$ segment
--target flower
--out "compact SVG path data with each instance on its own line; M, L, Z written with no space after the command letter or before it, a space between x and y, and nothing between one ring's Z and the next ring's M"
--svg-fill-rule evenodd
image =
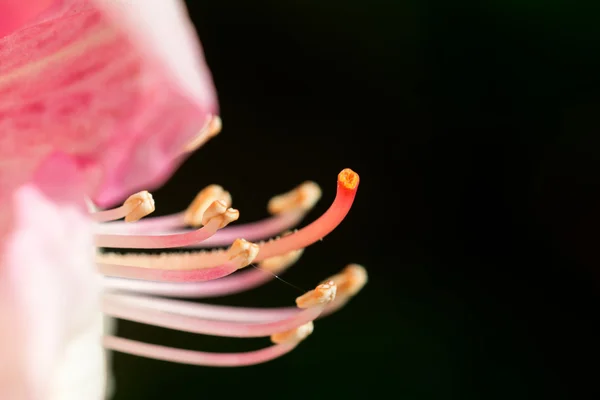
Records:
M136 190L159 187L188 155L221 130L215 91L198 43L182 2L171 0L68 0L20 2L0 0L0 242L3 250L0 265L0 399L102 399L108 377L104 348L181 363L221 366L243 366L267 361L289 352L313 330L313 321L342 307L367 281L366 271L355 264L296 299L296 307L253 309L223 307L162 298L201 298L234 293L257 286L286 269L299 258L304 248L328 234L345 218L353 202L359 182L358 174L346 168L339 174L335 201L326 213L302 229L267 242L251 243L293 229L320 198L321 190L314 182L305 182L289 193L273 197L268 206L273 216L262 221L229 227L240 215L231 205L233 197L217 184L203 189L186 211L167 216L143 218L155 210L153 197L146 190L130 195L121 207L107 208ZM259 351L236 354L205 353L163 347L112 336L104 317L120 318L178 330L231 337L270 337L274 344ZM117 254L99 248L163 249L189 247L189 253ZM229 246L228 250L201 252L193 248ZM257 262L259 268L236 271Z

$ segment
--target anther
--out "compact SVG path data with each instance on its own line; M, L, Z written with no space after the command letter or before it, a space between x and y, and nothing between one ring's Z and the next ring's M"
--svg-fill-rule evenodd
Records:
M244 267L250 264L257 256L260 249L258 245L247 241L243 239L236 239L226 253L230 261L236 258L243 258L243 264L240 268Z
M296 299L296 305L300 308L304 309L331 302L335 299L336 291L337 290L335 282L331 280L317 286L315 289L308 292L301 296Z
M210 120L200 131L192 141L185 147L185 151L190 152L197 150L201 146L209 140L218 134L219 134L222 128L222 122L219 116L213 116Z
M225 203L227 208L231 206L232 200L230 193L224 190L221 186L213 184L208 186L199 192L187 209L184 214L184 222L188 225L195 227L197 227L203 224L203 217L205 212L214 201L221 200Z
M205 227L210 221L218 219L220 221L218 229L222 229L230 223L237 220L239 217L239 212L237 209L229 208L226 202L222 200L215 200L203 214L202 223Z
M339 273L327 279L327 281L334 281L340 293L337 294L350 297L356 295L366 284L368 280L368 275L366 270L363 266L356 264L349 264Z
M291 265L295 263L301 256L304 250L303 248L298 250L294 250L287 253L279 256L275 256L264 260L259 263L260 268L268 271L274 274L276 274L286 269Z
M142 191L130 196L124 203L125 206L128 206L134 209L125 216L125 222L134 222L150 214L155 210L155 203L153 198L151 194L147 191Z
M208 127L209 138L211 138L215 136L221 132L222 128L222 121L220 117L218 116L214 116L211 120Z
M276 344L291 343L297 343L303 340L311 334L314 330L314 326L313 322L309 322L305 324L291 330L271 335L271 341Z
M268 211L274 215L289 211L298 210L307 211L311 209L321 197L321 188L314 182L308 180L291 191L280 195L275 196L268 202Z

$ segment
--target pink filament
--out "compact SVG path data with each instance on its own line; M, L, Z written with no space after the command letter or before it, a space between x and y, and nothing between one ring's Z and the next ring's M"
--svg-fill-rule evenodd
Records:
M98 233L117 234L129 234L152 233L158 233L171 231L185 226L184 217L185 213L183 211L178 213L162 216L145 218L138 221L134 224L118 221L100 225L95 227L95 229Z
M212 320L200 319L192 316L163 312L140 304L134 305L113 297L107 296L104 302L103 309L104 313L111 316L136 322L199 334L241 338L258 337L264 337L291 330L314 320L322 313L326 305L324 304L306 309L281 320L252 323L243 323L219 320ZM227 318L226 314L221 316ZM241 308L240 312L245 311Z
M187 246L191 248L197 248L227 246L231 244L236 238L243 238L248 241L256 241L277 235L296 226L305 216L305 212L288 212L259 221L236 226L228 227L218 232L212 237L202 242Z
M93 221L98 222L104 222L111 221L123 218L135 209L138 205L134 203L128 203L116 208L108 210L100 211L95 212L90 214Z
M229 275L239 269L242 265L242 261L236 258L221 265L209 268L202 268L187 270L176 270L154 269L128 266L111 264L97 264L99 272L105 275L110 276L151 281L182 282L199 282L213 280Z
M205 282L191 283L183 283L157 282L105 277L104 284L106 289L130 291L142 294L148 294L160 296L168 296L186 298L201 298L225 296L237 293L260 286L273 278L272 274L266 271L255 269L241 271L233 275L219 279Z
M224 306L199 303L186 301L125 294L107 293L103 298L111 300L118 301L122 304L134 307L149 308L157 311L199 318L236 322L260 322L281 320L288 317L299 314L302 310L296 307L256 308Z
M237 238L243 238L249 241L256 241L279 234L296 226L305 216L305 212L294 211L275 216L259 221L228 227L218 231L215 235L200 242L188 245L189 248L198 248L228 246ZM130 235L141 233L164 233L168 231L172 233L182 233L189 232L189 230L173 231L186 225L183 218L184 212L165 216L142 219L134 224L130 224L123 222L116 222L108 224L104 224L96 227L96 231L99 233Z
M138 356L160 360L179 363L202 366L225 367L248 366L262 363L282 356L294 349L299 343L288 343L271 346L260 350L243 353L211 353L179 349L145 343L111 336L106 336L103 341L104 347L108 349Z
M207 225L199 229L184 233L179 233L167 235L132 235L110 234L95 234L95 245L101 247L150 249L161 248L168 248L181 247L206 240L215 234L219 228L221 221L217 218L210 220Z

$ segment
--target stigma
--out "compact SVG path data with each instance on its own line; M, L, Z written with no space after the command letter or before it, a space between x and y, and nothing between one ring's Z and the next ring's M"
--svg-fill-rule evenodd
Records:
M359 182L358 174L346 168L337 177L336 196L325 213L301 229L294 229L322 197L321 187L315 182L307 181L288 192L274 196L266 206L271 216L259 221L235 225L241 212L232 207L232 194L219 185L210 185L200 191L186 210L168 216L148 217L155 209L155 201L147 190L132 195L119 207L109 210L91 210L90 215L95 222L96 265L104 283L103 312L107 316L165 328L199 334L238 338L266 337L272 343L260 350L242 353L214 353L172 348L115 336L105 336L103 344L107 349L154 359L196 365L230 367L258 364L283 356L294 349L313 332L315 321L342 308L367 282L366 270L358 264L350 264L339 273L326 279L295 299L295 305L273 308L226 307L183 300L226 296L255 288L283 273L300 259L306 248L329 234L342 222L352 207ZM221 125L219 120L208 125L189 148L197 147L220 130ZM163 249L163 253L113 252L104 249Z

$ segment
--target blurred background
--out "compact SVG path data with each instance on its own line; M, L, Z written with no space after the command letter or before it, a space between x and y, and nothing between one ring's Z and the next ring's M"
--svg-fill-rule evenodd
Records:
M196 153L166 186L155 193L159 215L182 210L200 188L215 182L230 190L243 222L264 218L268 199L310 178L323 188L323 199L305 221L310 222L327 209L335 194L336 174L347 166L361 174L361 184L353 210L339 228L307 251L282 278L306 290L351 262L363 264L369 271L370 283L344 310L315 324L315 332L290 355L260 366L232 369L192 367L116 354L117 399L187 399L246 396L292 399L357 399L361 398L442 399L577 399L598 391L598 322L600 201L599 197L600 127L600 3L559 0L480 1L226 0L187 2L219 92L224 131ZM214 338L119 322L120 334L140 340L203 351L243 351L265 347L269 341ZM275 279L261 288L212 302L245 306L283 306L292 304L298 290Z

